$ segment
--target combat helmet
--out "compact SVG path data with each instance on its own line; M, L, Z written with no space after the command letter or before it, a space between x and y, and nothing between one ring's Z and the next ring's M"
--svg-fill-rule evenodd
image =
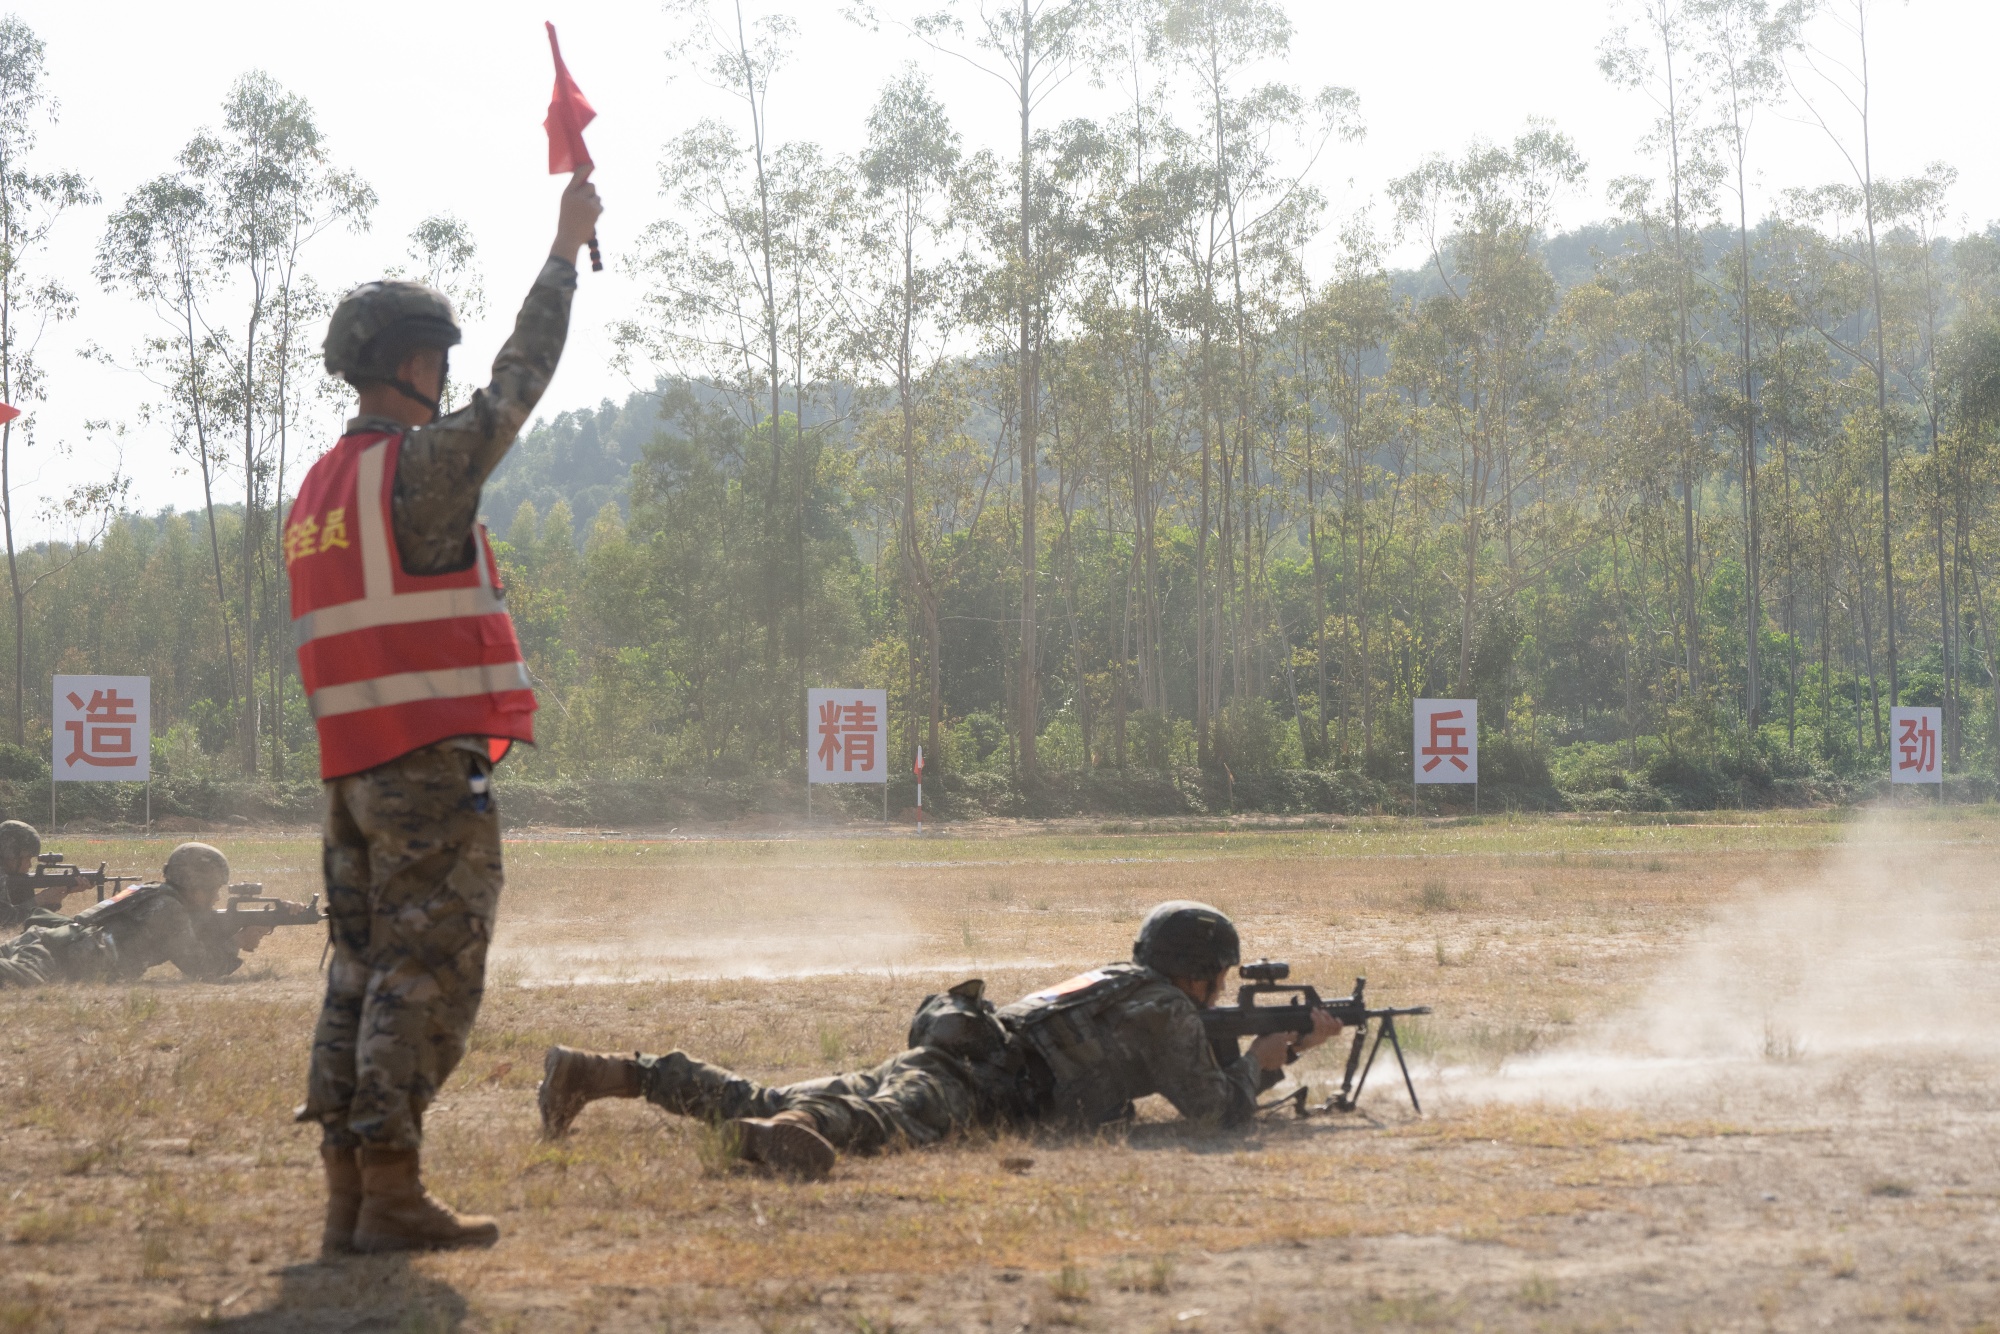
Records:
M398 376L402 363L415 351L430 348L445 350L460 343L463 335L448 297L425 284L402 280L381 280L363 284L343 296L331 316L323 349L324 365L329 374L346 379L350 384L385 383L436 412L439 404Z
M1235 927L1227 916L1212 906L1194 901L1168 901L1153 908L1143 921L1131 952L1133 961L1172 978L1206 979L1240 963L1240 941Z
M10 866L25 858L30 858L40 853L41 841L38 832L29 824L16 820L0 821L0 866Z
M187 842L176 847L169 856L163 870L163 880L177 890L197 893L218 891L229 884L230 868L226 856L213 846L198 842Z

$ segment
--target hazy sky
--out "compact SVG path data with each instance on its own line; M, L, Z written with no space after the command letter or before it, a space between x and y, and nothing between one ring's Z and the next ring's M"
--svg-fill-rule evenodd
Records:
M661 213L655 172L662 143L703 114L734 115L738 106L686 74L673 80L663 53L673 36L657 4L604 0L586 5L355 0L333 4L30 0L16 10L47 42L49 86L61 102L60 120L44 132L33 166L76 169L89 177L105 203L65 217L48 252L27 262L66 281L81 298L78 319L45 332L38 352L48 372L48 401L33 407L35 445L15 464L20 514L38 512L45 497L112 467L108 433L85 435L90 419L127 425L120 448L137 508L198 504L200 483L137 416L151 389L139 376L84 362L75 350L92 343L127 361L152 321L143 307L99 288L89 270L107 212L137 184L167 169L195 129L212 124L232 80L260 68L313 104L337 162L358 171L381 195L370 232L320 239L307 264L325 286L339 290L402 260L410 227L432 212L456 212L476 235L489 306L453 362L457 379L480 381L552 236L558 181L548 178L542 125L552 79L542 20L556 22L570 68L600 113L588 136L607 210L600 227L608 271L582 274L570 344L541 415L623 396L631 386L610 365L605 323L631 309L638 287L616 270L624 241ZM1364 144L1330 149L1314 174L1337 220L1430 152L1459 150L1472 136L1509 137L1531 116L1547 117L1573 136L1590 165L1589 184L1562 208L1565 224L1603 217L1605 182L1646 167L1635 150L1654 113L1642 96L1610 88L1596 67L1596 50L1615 20L1608 0L1421 0L1397 5L1321 0L1289 5L1297 36L1280 76L1309 88L1338 83L1357 90L1369 131ZM2000 40L2000 5L1990 0L1884 0L1870 18L1877 175L1905 175L1941 158L1962 171L1953 206L1971 228L2000 217L2000 176L1990 161L1991 54ZM840 0L777 4L800 23L796 56L774 85L769 118L773 139L814 138L833 153L857 148L865 115L884 81L910 60L929 71L968 143L1005 150L1014 129L1001 85L890 30L870 35L842 19ZM1752 146L1761 168L1752 206L1785 187L1840 179L1845 169L1818 130L1767 115ZM1049 121L1102 109L1105 97L1079 78L1057 93L1043 113ZM242 482L223 480L220 499L240 496Z

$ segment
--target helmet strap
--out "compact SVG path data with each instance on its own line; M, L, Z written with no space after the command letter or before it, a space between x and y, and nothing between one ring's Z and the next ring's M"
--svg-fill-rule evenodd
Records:
M435 421L441 407L438 401L422 393L408 381L400 378L392 378L384 381L406 397L426 407Z

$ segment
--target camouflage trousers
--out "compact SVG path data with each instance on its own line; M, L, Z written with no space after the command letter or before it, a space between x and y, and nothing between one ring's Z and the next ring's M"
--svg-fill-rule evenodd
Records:
M30 915L21 934L0 944L0 990L10 986L22 988L56 983L104 980L110 973L116 957L101 934L77 927L62 915L39 909Z
M462 1057L483 996L485 964L503 881L498 816L487 784L491 761L466 738L425 747L368 771L328 782L323 861L332 955L323 1007L314 1036L307 1099L297 1119L320 1122L328 1144L389 1149L419 1148L423 1114Z
M680 1052L639 1057L641 1091L648 1100L670 1112L714 1121L742 1117L767 1117L789 1109L809 1112L823 1135L839 1150L871 1153L892 1146L928 1146L954 1132L998 1119L959 1062L938 1052L915 1047L871 1069L779 1087L764 1086Z

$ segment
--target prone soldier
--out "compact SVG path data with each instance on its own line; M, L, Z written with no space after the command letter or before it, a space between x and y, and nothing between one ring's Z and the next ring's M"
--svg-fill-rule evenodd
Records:
M18 820L0 821L0 929L34 925L39 914L56 914L70 894L94 888L100 901L136 877L107 875L102 863L95 872L65 862L60 853L41 854L40 834L30 825Z
M781 1087L763 1086L677 1051L658 1056L595 1055L560 1045L548 1050L539 1101L545 1136L561 1136L588 1102L605 1097L643 1097L668 1111L730 1124L740 1156L809 1178L827 1175L839 1150L874 1151L900 1144L923 1145L978 1125L1058 1123L1087 1129L1131 1117L1135 1099L1159 1092L1188 1120L1225 1127L1241 1125L1255 1113L1258 1094L1280 1081L1286 1061L1338 1034L1342 1024L1324 1009L1312 1011L1310 1033L1264 1035L1233 1060L1221 1060L1200 1015L1224 995L1228 972L1240 962L1239 934L1225 914L1205 904L1176 900L1155 906L1143 922L1128 963L1109 963L995 1011L976 981L926 999L913 1022L908 1049L873 1069Z
M325 368L357 389L358 415L305 477L283 530L301 677L318 732L327 800L322 859L332 954L299 1121L319 1124L327 1197L323 1254L491 1245L499 1235L494 1219L460 1215L426 1192L420 1172L423 1114L462 1057L483 995L484 969L504 876L491 770L513 741L533 741L534 695L478 514L481 490L547 387L565 342L579 253L602 209L585 167L564 189L554 243L493 366L491 382L460 409L439 417L449 349L462 337L448 299L420 283L370 282L345 295L332 314L324 346Z
M272 927L214 922L218 900L230 879L227 857L210 845L190 841L170 853L159 881L135 886L69 917L38 910L22 934L0 945L0 986L31 986L63 982L115 982L136 980L157 964L172 962L188 978L212 982L238 970L242 953L254 950Z

